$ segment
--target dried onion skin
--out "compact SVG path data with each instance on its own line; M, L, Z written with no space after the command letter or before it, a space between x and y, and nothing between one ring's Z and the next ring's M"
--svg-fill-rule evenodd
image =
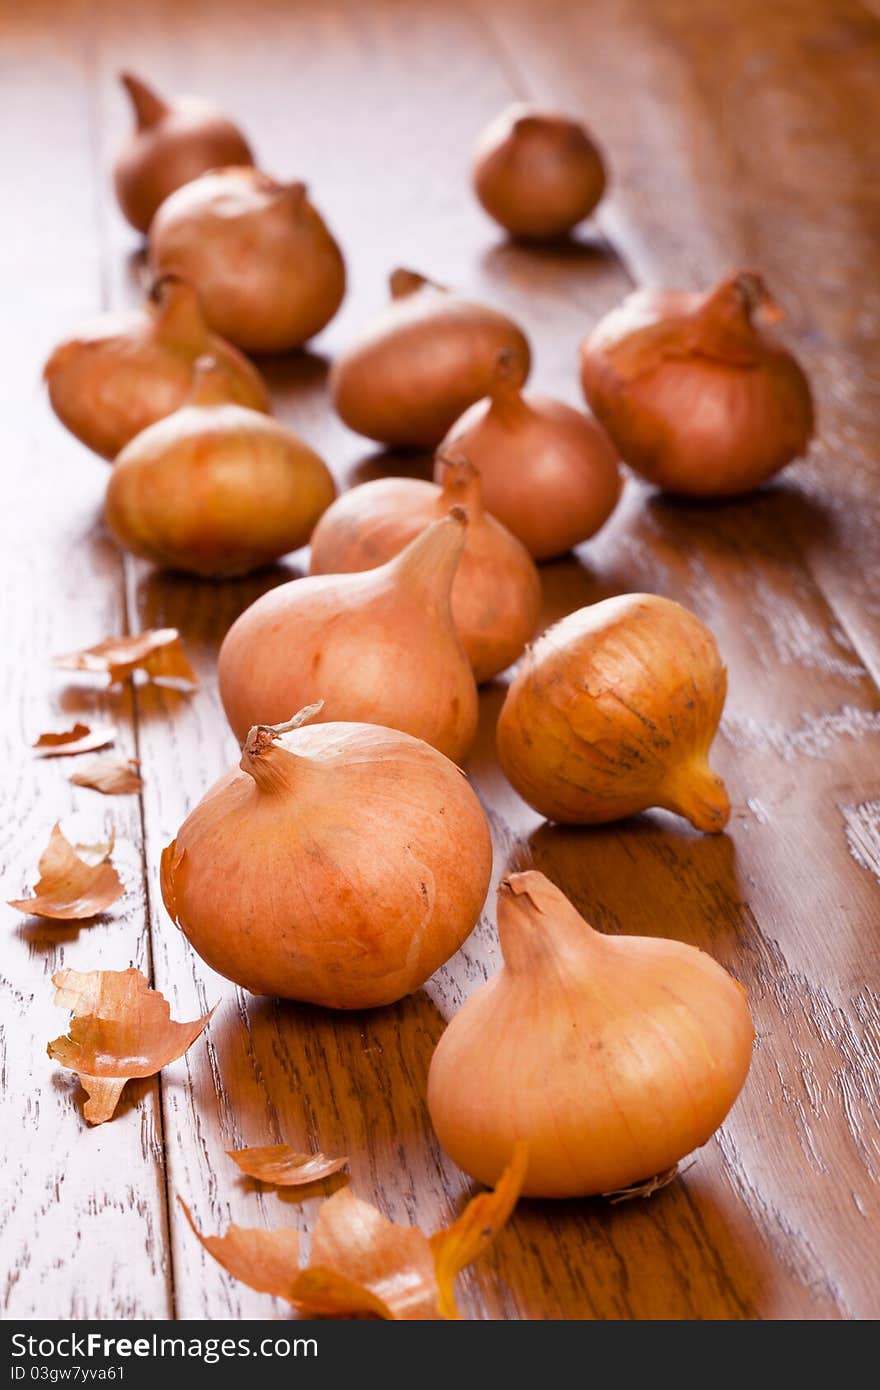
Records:
M581 376L586 399L630 468L666 491L692 497L734 497L756 489L808 449L815 425L810 383L797 360L785 346L761 326L781 317L760 276L741 271L704 295L672 291L639 291L600 321L581 347Z
M196 285L206 317L213 329L248 353L278 353L297 349L321 331L337 312L345 293L346 275L342 252L317 209L313 206L302 183L282 184L257 169L232 167L212 170L175 191L161 206L150 228L149 255L154 274L176 274Z
M563 824L597 824L621 819L656 806L677 813L708 834L722 831L731 810L723 781L709 767L708 754L720 720L726 694L726 673L713 634L693 613L669 599L649 594L629 594L580 609L554 625L530 648L509 687L497 727L497 751L502 770L526 802L547 818Z
M530 106L514 105L494 119L480 137L474 159L472 176L475 191L486 212L515 238L530 241L551 241L563 238L594 210L606 188L606 172L600 151L581 122L560 113L546 112Z
M374 723L401 730L426 741L458 763L466 757L477 731L478 701L473 672L455 628L451 607L451 589L465 540L466 517L459 509L435 522L387 564L361 573L311 576L280 586L263 595L234 622L221 647L218 666L220 696L233 731L242 740L253 724L281 724L291 710L322 700L324 719Z
M117 156L113 171L116 196L123 214L135 229L146 235L156 210L167 197L179 187L211 169L231 165L249 165L253 163L251 150L241 131L214 105L198 98L186 97L167 102L139 78L130 73L122 73L119 78L132 103L136 125Z
M108 483L104 517L114 538L125 549L160 566L186 571L208 579L244 575L303 545L335 494L335 485L325 462L306 444L274 418L226 401L223 376L211 359L199 359L193 390L187 404L135 437L119 455Z
M254 993L276 995L341 1009L374 1007L391 1003L418 988L461 944L476 923L488 888L492 857L489 829L477 798L456 766L422 741L382 727L332 721L279 732L259 727L249 735L241 763L206 794L163 854L162 888L167 909L207 964Z
M411 478L381 478L345 492L322 517L311 539L311 574L363 571L388 561L427 526L457 506L466 510L468 521L465 544L452 587L452 609L455 625L478 683L489 680L518 659L537 628L541 601L540 578L526 550L506 528L483 508L479 475L466 460L447 465L442 486Z
M226 400L266 413L270 404L265 383L257 369L242 353L208 328L193 287L169 275L157 281L146 304L138 310L104 314L54 349L43 370L53 411L76 438L103 457L112 461L134 436L183 405L193 386L195 362L205 354L213 358L224 380Z
M440 1142L456 1163L481 1182L494 1182L518 1141L528 1146L528 1165L522 1191L526 1197L570 1198L609 1193L652 1179L707 1142L725 1118L745 1083L755 1036L744 989L712 957L695 947L660 937L607 936L593 930L559 889L537 871L510 875L499 887L498 924L504 962L497 974L475 991L449 1024L433 1055L428 1080L428 1108Z
M493 308L472 301L409 270L397 269L391 276L392 305L336 359L329 378L333 403L341 418L353 431L391 447L434 448L465 409L487 393L500 352L507 353L511 378L522 384L530 369L530 349L524 333L511 319Z
M487 397L472 406L453 425L438 450L434 478L441 483L448 463L466 457L479 471L484 505L526 548L537 561L553 559L593 536L609 518L619 499L622 483L615 450L602 427L590 416L552 398L521 390L509 375L506 361L501 359Z

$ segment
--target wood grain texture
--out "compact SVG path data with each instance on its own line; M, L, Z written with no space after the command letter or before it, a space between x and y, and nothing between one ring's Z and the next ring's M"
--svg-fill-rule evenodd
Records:
M71 34L88 35L91 75L73 42L66 53L71 105L94 114L94 132L64 109L63 134L82 170L64 246L49 212L31 211L45 241L27 241L32 275L57 248L33 360L14 363L26 390L52 334L98 302L100 276L117 305L141 292L137 244L109 200L106 165L128 119L113 76L124 63L164 87L219 96L242 121L269 171L305 178L348 254L351 288L342 313L308 353L267 364L276 412L325 455L343 485L428 464L374 453L333 418L326 399L326 361L384 300L387 270L401 262L500 304L526 325L535 349L534 384L577 404L576 345L589 325L641 279L702 282L734 261L755 260L781 292L819 388L824 434L815 459L755 500L711 508L664 501L633 481L607 530L575 556L542 568L546 620L620 590L653 590L684 601L712 625L730 669L730 695L716 757L734 803L729 834L707 839L663 812L584 832L548 826L521 803L496 768L493 731L504 685L483 692L480 737L468 767L493 824L496 875L534 863L602 930L671 935L711 950L748 988L759 1036L751 1079L729 1120L680 1181L648 1202L523 1203L492 1255L461 1279L463 1312L481 1318L848 1318L880 1314L873 1233L880 1218L877 965L880 715L865 529L871 515L868 398L848 414L847 381L861 393L871 359L863 306L841 288L841 266L869 265L867 227L848 192L826 232L830 281L809 275L825 173L867 180L868 158L854 137L871 97L860 79L850 125L825 35L836 33L860 74L872 67L880 25L852 3L751 4L732 51L746 68L750 129L788 133L780 152L801 162L769 200L771 168L729 147L745 120L720 65L732 24L722 0L488 5L377 0L370 4L149 0L134 9L99 0L68 9ZM104 469L52 425L40 404L38 444L25 426L21 451L47 544L20 549L12 616L18 649L35 657L7 690L14 715L53 688L37 657L121 625L179 625L205 686L194 699L143 687L135 692L136 755L141 756L150 953L142 914L125 927L131 963L147 963L180 1018L223 1000L207 1034L160 1081L171 1236L166 1248L151 1085L132 1111L99 1132L128 1183L93 1162L79 1117L38 1066L34 1092L6 1098L17 1115L54 1096L53 1124L69 1138L65 1198L38 1267L24 1265L18 1309L43 1298L41 1281L70 1302L72 1243L96 1221L74 1220L70 1185L101 1214L114 1202L119 1228L105 1224L107 1260L126 1260L125 1278L89 1283L90 1311L113 1311L132 1289L156 1317L172 1263L177 1317L264 1317L274 1306L210 1262L176 1212L179 1193L208 1232L228 1223L312 1226L320 1199L258 1190L224 1155L228 1147L280 1142L351 1154L351 1187L395 1218L433 1229L451 1218L471 1186L436 1147L423 1102L427 1064L446 1017L497 965L493 902L460 953L420 993L392 1008L350 1017L248 996L211 974L167 920L157 888L158 855L204 790L237 755L216 696L214 658L228 624L259 592L303 570L303 556L240 583L202 584L118 560L93 523ZM587 112L612 154L616 188L600 223L560 250L528 252L504 242L466 189L468 153L479 127L511 98L532 94ZM60 804L27 764L4 826L5 866L16 874ZM129 964L94 955L117 923L83 930L63 954L66 965ZM21 1164L35 1190L57 1173L59 1149L35 1135ZM14 1034L20 1067L41 1053L45 1024L33 1042L30 996L22 996L26 1026ZM789 124L804 108L798 73L823 97L797 141ZM48 149L32 179L57 177L58 150ZM53 41L37 26L27 39L43 64ZM39 623L32 616L33 556L41 559ZM131 1143L135 1121L148 1126L147 1161ZM125 801L126 833L137 852L140 828ZM706 174L738 158L736 180ZM66 563L47 573L53 536ZM20 964L3 971L20 992ZM87 191L98 186L96 227ZM22 112L34 95L21 77Z
M497 38L525 95L578 110L599 131L610 152L615 179L600 220L639 282L701 289L739 266L761 269L788 314L786 329L814 381L819 406L817 435L810 457L785 473L804 504L798 520L784 498L776 513L779 527L790 532L877 680L880 675L880 497L877 486L878 420L880 413L880 302L875 275L880 226L877 136L880 120L880 21L858 0L741 0L729 6L715 0L613 0L600 6L490 0L478 10Z
M6 141L4 172L15 195L15 215L3 219L0 288L8 325L0 355L5 394L3 457L8 500L0 515L3 574L0 596L5 652L2 677L4 790L0 837L4 899L23 896L35 883L37 861L57 818L70 837L92 842L117 832L114 861L125 884L126 896L92 923L54 924L2 907L2 1118L4 1173L0 1203L4 1316L25 1318L166 1317L171 1308L165 1214L165 1180L156 1081L130 1083L113 1124L89 1131L82 1119L78 1080L47 1059L46 1043L66 1031L69 1014L55 1008L51 974L61 968L150 968L150 946L145 911L140 809L135 798L106 799L67 782L80 758L34 760L29 747L39 732L82 722L114 722L120 731L116 747L128 756L133 750L131 699L52 671L50 657L125 629L122 563L98 522L107 469L57 426L43 398L39 377L43 361L58 338L101 306L101 260L95 220L97 184L86 25L89 8L36 3L24 9L6 6L0 31L4 127L24 138ZM63 170L63 221L52 195Z

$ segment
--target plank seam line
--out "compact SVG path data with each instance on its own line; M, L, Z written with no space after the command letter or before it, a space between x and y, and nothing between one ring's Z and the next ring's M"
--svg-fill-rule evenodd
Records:
M107 312L111 307L111 278L108 263L112 247L107 225L106 201L101 191L105 165L100 104L100 57L96 4L91 0L88 11L86 57L89 81L87 96L88 121L95 187L94 213L99 251L99 292L102 309ZM168 1170L162 1071L156 1074L156 1101L160 1150L156 1160L160 1169L164 1226L164 1247L159 1272L165 1278L167 1306L171 1321L177 1318L176 1288L170 1203L170 1175ZM151 986L155 987L155 977L150 882L148 870L144 795L142 789L138 794L138 818L140 829L140 853L146 935L147 967ZM126 636L132 635L132 613L127 582L130 560L120 551L119 575L121 588L122 627ZM138 690L133 676L130 682L130 705L131 727L135 755L140 761L141 749Z
M161 1069L156 1075L156 1098L166 1240L165 1254L168 1288L170 1320L178 1320L176 1272L174 1258L173 1227L173 1215L171 1203L171 1181L168 1154L163 1073ZM141 832L141 851L148 968L151 986L156 987L154 940L154 921L152 909L152 894L147 851L147 829L143 787L138 794L139 817ZM132 676L132 729L136 755L140 763L141 754L140 715L138 689ZM128 572L133 563L128 557L123 557L122 569L123 576L124 618L126 630L131 633L131 610L128 583Z

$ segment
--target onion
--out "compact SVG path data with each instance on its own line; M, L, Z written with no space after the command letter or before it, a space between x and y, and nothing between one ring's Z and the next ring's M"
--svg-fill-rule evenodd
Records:
M229 722L240 740L255 723L283 723L281 713L322 699L324 719L382 724L420 737L456 761L463 760L473 740L477 723L477 693L472 671L453 624L450 596L455 572L465 541L465 514L459 510L434 523L388 563L364 573L315 576L296 580L264 594L236 620L223 642L219 658L219 689Z
M497 729L498 758L506 775L525 800L545 817L562 823L591 824L617 820L656 806L684 815L696 828L708 832L722 831L730 811L723 781L708 768L708 752L718 726L726 695L726 674L712 632L694 615L673 601L650 594L628 594L581 609L550 628L529 651L508 691Z
M539 872L512 874L499 887L498 922L504 967L472 995L441 1036L429 1072L428 1107L440 1142L457 1164L479 1181L492 1184L520 1141L529 1148L524 1196L562 1198L612 1193L669 1172L684 1156L706 1143L729 1111L748 1077L754 1033L744 989L716 961L692 946L659 937L604 936L591 928L562 893Z
M193 288L172 276L158 280L145 307L122 314L105 314L56 348L43 368L50 401L58 418L80 441L107 459L113 459L136 434L181 406L192 388L194 362L202 355L211 355L225 384L226 399L255 410L269 411L267 386L256 369L236 348L208 330Z
M551 559L594 535L612 513L620 494L621 482L616 455L604 431L590 417L558 401L535 394L522 395L502 353L486 398L473 405L451 428L439 449L435 477L440 482L448 460L467 457L480 472L484 504L523 544L537 560Z
M122 213L139 232L146 233L158 206L175 190L209 170L224 165L251 165L253 161L249 145L240 131L218 108L200 99L182 97L168 104L141 80L129 73L121 73L120 79L131 100L137 127L118 154L113 170L116 193Z
M760 327L760 320L772 321L781 316L759 276L741 272L704 295L670 291L640 291L599 323L581 347L581 365L584 394L626 462L637 472L667 491L694 496L730 497L754 489L807 449L815 425L809 381L793 355Z
M224 376L211 359L199 359L192 394L184 406L135 437L119 455L107 488L105 514L110 531L124 548L155 563L207 577L228 577L247 573L304 544L335 493L335 484L324 462L292 432L268 416L227 401Z
M215 169L181 188L163 203L150 228L150 262L157 273L175 273L192 282L198 289L206 317L214 329L246 350L260 353L283 352L300 346L322 329L338 310L345 292L345 268L340 249L308 198L303 183L281 184L254 168Z
M490 832L477 798L458 769L438 752L406 734L364 724L330 722L302 729L295 725L317 711L307 710L281 728L257 727L249 733L240 765L222 778L193 810L162 857L162 893L168 911L209 966L255 993L277 995L337 1008L365 1008L391 1003L418 988L462 943L478 920L488 887L492 860Z
M564 237L593 210L601 198L606 184L606 173L599 150L581 123L562 114L543 112L524 105L514 105L493 120L480 137L474 159L473 184L483 208L514 237L529 240L552 240Z
M351 430L392 447L434 448L458 416L489 389L500 351L507 349L510 378L521 384L527 377L530 365L529 345L523 333L509 318L485 305L474 303L411 271L396 269L389 280L393 304L335 362L330 375L331 392L338 413Z
M535 566L524 548L498 521L483 510L479 476L467 460L448 464L442 487L416 478L382 478L345 492L324 514L311 539L311 574L360 571L376 567L394 556L427 526L459 505L469 516L466 541L452 587L452 610L455 626L478 682L486 681L518 659L537 627L541 600L541 585Z

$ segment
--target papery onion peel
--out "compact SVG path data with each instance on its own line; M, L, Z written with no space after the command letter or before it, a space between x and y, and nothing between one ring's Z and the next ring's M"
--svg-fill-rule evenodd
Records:
M69 777L70 783L111 795L126 794L138 792L142 789L143 783L138 771L140 760L115 757L100 756L84 760Z
M65 670L109 675L109 685L119 684L137 670L142 671L153 683L181 685L193 689L199 685L198 678L184 654L179 632L175 628L147 630L139 634L107 639L91 647L55 658L54 665Z
M371 1316L397 1320L458 1318L452 1285L458 1273L485 1251L509 1218L517 1200L527 1164L527 1149L518 1144L494 1191L476 1196L453 1225L429 1238L418 1228L396 1224L345 1188L322 1203L312 1239L308 1265L300 1267L300 1233L287 1229L247 1229L232 1225L222 1237L201 1235L185 1202L178 1198L197 1239L231 1275L259 1291L282 1297L300 1311L313 1316Z
M99 1124L111 1119L126 1079L151 1076L184 1054L206 1028L214 1010L187 1024L171 1020L169 1003L161 993L151 988L145 976L134 967L121 971L78 971L66 969L55 974L56 1006L70 1010L72 1018L68 1033L49 1043L47 1053L62 1066L77 1073L90 1098L84 1108L84 1116L90 1124Z
M332 1158L320 1153L310 1153L300 1152L285 1144L245 1148L227 1151L228 1156L233 1160L244 1174L263 1183L279 1187L296 1187L318 1182L335 1174L347 1166L349 1161L347 1157Z
M22 913L60 921L89 919L103 911L123 895L124 889L116 871L108 861L113 848L113 841L97 846L71 845L56 822L47 845L39 860L39 878L32 897L19 900L10 900L9 905Z
M106 723L93 727L78 721L71 728L63 731L41 733L32 746L38 757L68 756L96 750L113 743L116 736L116 728Z

